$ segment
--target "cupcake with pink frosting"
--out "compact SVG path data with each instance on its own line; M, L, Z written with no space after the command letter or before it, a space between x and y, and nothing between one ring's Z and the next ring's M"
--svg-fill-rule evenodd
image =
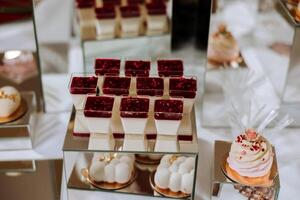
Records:
M273 164L274 158L274 154L272 148L272 146L267 139L260 135L255 131L249 128L248 130L236 137L235 141L232 143L228 158L227 157L226 169L227 175L234 180L240 183L247 185L271 185L273 180L270 180L271 170Z

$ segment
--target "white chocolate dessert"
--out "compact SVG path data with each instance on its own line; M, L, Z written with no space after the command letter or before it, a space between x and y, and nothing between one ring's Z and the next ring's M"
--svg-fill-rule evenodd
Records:
M141 27L142 22L141 17L140 9L138 5L131 5L129 6L124 6L120 7L121 17L121 36L125 37L130 36L135 36L139 35L139 34Z
M166 6L164 2L160 3L150 3L146 5L146 16L147 28L148 34L155 33L160 34L158 33L163 33L167 30L168 22L167 14L166 10Z
M144 134L146 125L148 120L149 104L149 99L147 98L125 97L127 98L122 98L120 106L120 115L124 130L125 134Z
M108 153L95 153L89 170L89 175L92 180L96 182L116 183L123 184L129 182L134 174L134 162L135 160L134 155L129 155L122 154L112 155Z
M114 7L112 6L107 6L105 7L97 8L95 9L97 21L96 24L97 38L100 39L105 39L114 38L116 33L117 22L116 17L116 11Z
M21 96L17 89L13 87L9 86L5 86L1 88L0 89L0 118L6 118L14 114L19 108L21 104Z
M114 99L113 97L105 96L98 96L90 95L92 96L87 96L85 104L84 111L85 120L87 124L90 133L110 133L111 127L112 111L113 109Z
M169 190L176 193L181 192L187 194L191 194L193 190L194 174L195 162L195 158L193 157L189 157L170 155L167 155L163 156L159 165L156 171L154 178L155 186L161 189L165 190Z
M183 101L181 100L175 100L161 99L155 101L154 114L155 121L157 132L158 134L165 135L177 135L177 132L181 122L183 114Z

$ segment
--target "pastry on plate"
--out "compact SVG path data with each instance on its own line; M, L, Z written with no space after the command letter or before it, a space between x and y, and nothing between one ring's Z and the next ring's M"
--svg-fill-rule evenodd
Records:
M100 184L102 183L117 184L125 184L129 182L134 176L134 163L135 159L134 155L121 154L99 153L95 153L90 166L89 171L89 176L91 180L92 181L96 184L102 185Z
M224 25L220 25L217 32L216 32L211 35L209 39L208 52L208 60L213 63L229 63L238 59L240 54L240 50L238 46L237 42L233 36L227 29L228 28Z
M173 155L164 155L161 160L159 165L155 173L154 178L155 190L159 193L171 197L185 197L189 196L192 192L193 188L194 177L195 159L194 157L189 157Z
M274 158L274 154L272 148L272 146L267 139L262 136L252 129L248 129L245 133L239 135L232 144L227 161L225 165L226 172L229 177L235 181L242 184L252 186L269 186L274 182L271 178L271 169L273 164Z
M22 109L21 98L21 96L17 89L11 86L5 86L1 88L0 89L0 123L4 123L9 122L15 120L23 115L26 111L23 107Z

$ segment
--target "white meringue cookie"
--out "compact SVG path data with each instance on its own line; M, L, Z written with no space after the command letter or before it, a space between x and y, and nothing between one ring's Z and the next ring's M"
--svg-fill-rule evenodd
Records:
M9 86L5 86L1 88L0 89L0 117L7 117L13 114L19 107L21 103L21 98L20 94L16 88Z
M163 168L159 170L155 173L154 179L155 183L158 187L163 189L167 189L169 186L170 173L168 169L164 168Z
M99 182L104 181L104 173L105 163L100 161L95 161L97 162L93 162L90 168L89 173L91 178L95 181Z
M186 159L185 162L186 163L189 170L189 171L195 168L195 157L190 157Z
M194 176L191 174L190 173L182 175L181 186L181 191L187 194L191 194L192 193L193 185L193 180Z
M125 183L129 181L131 176L131 168L130 163L121 162L117 164L116 163L115 170L115 181L119 183Z
M171 191L176 192L180 191L181 187L181 174L177 173L172 173L170 177L169 187Z

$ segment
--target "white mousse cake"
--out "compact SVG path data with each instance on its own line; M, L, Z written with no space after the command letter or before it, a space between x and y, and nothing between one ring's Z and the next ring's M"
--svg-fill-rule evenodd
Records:
M0 89L0 118L5 118L10 116L17 111L21 104L21 98L20 94L16 88L9 86L5 86L1 88Z
M195 162L195 158L193 157L189 157L170 155L164 155L161 160L154 177L155 186L161 189L168 189L172 191L173 192L181 192L187 194L191 194L193 190L194 174Z
M79 76L72 76L69 90L72 97L73 103L75 107L76 110L82 110L84 107L84 102L87 95L88 94L96 94L98 79L98 77L94 76L85 77Z
M144 134L145 129L148 119L149 103L149 99L145 98L127 97L121 99L120 110L120 114L123 127L125 134Z
M157 132L158 134L165 135L177 135L177 132L181 122L183 114L183 101L181 100L177 100L161 99L155 101L154 114L155 121Z
M159 2L161 3L156 2L152 3L150 3L146 4L146 16L147 28L148 34L161 34L163 33L167 30L168 22L167 14L166 10L166 6L164 2Z
M111 127L112 112L114 103L114 97L102 96L87 96L85 105L84 110L84 114L85 118L88 128L91 133L106 133L106 134L110 133Z
M117 22L116 17L116 11L114 6L104 6L106 7L97 8L95 9L97 21L96 25L97 37L99 39L105 39L114 38L116 33Z
M128 6L124 6L120 7L121 17L121 36L125 37L130 36L138 36L140 31L142 22L141 18L140 7L137 5L130 5Z
M89 175L92 180L96 182L116 183L123 184L129 182L133 175L134 171L134 163L135 159L134 155L124 154L110 155L112 154L106 153L95 153L89 170Z
M194 105L196 95L197 87L197 81L195 77L171 77L169 81L169 95L174 98L179 97L183 98L184 102L183 114L184 113L190 113Z

